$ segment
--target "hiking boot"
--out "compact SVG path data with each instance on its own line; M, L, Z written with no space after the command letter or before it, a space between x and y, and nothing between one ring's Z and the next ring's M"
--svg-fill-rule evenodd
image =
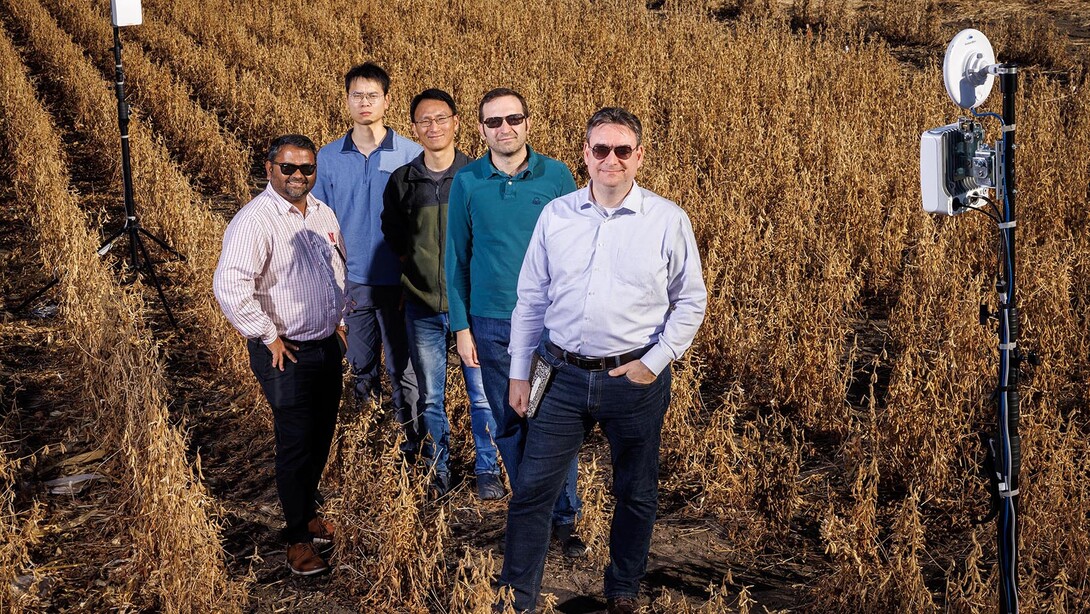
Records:
M579 558L584 557L587 553L588 549L584 541L575 533L573 524L559 524L554 526L553 531L553 536L559 543L565 557L570 558Z
M312 537L312 542L317 545L322 546L332 545L334 538L334 526L330 523L316 516L308 523L307 528Z
M637 599L630 597L615 597L607 599L607 614L634 614L637 610Z
M482 500L496 500L501 499L506 495L506 491L502 482L497 474L482 473L477 475L477 489L478 497Z
M450 489L450 479L449 474L435 474L428 489L428 501L435 501L446 495Z
M326 572L329 568L327 562L322 558L314 544L310 542L301 542L290 545L287 549L286 554L287 563L292 573L297 575L308 576Z

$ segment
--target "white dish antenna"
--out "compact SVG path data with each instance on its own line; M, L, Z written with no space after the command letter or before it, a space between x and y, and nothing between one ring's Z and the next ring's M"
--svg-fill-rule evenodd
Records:
M944 82L948 94L955 104L964 109L972 109L983 103L990 93L996 77L987 69L996 64L993 48L985 35L976 29L967 29L960 32L952 39L947 48L943 65Z

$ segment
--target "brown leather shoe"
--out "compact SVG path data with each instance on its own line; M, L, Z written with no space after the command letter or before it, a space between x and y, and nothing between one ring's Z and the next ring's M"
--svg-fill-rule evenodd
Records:
M634 614L637 610L637 599L630 597L616 597L607 599L607 614Z
M307 529L312 536L312 542L320 546L324 546L332 544L334 540L334 526L330 523L318 517L314 517L307 525Z
M289 546L286 553L287 563L292 573L297 575L308 576L326 572L329 568L327 562L322 558L314 544L310 542L301 542Z

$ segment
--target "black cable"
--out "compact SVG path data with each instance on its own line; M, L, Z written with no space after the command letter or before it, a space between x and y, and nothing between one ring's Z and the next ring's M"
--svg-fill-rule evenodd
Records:
M972 211L978 212L984 214L997 224L1001 223L1001 219L995 215L989 212L985 209L973 206L967 205L962 208Z
M977 198L988 203L993 209L997 217L1002 217L1002 214L996 202L986 195L982 195Z

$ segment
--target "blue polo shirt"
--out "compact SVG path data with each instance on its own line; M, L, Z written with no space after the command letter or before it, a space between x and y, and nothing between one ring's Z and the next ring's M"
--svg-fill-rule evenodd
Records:
M399 135L392 129L387 127L386 135L377 149L366 157L354 145L351 128L345 136L322 147L317 154L317 175L313 195L330 206L337 218L344 238L347 261L347 279L358 284L373 285L400 285L401 268L399 260L385 241L381 228L381 214L383 207L383 194L391 173L417 156L423 151L421 146Z
M469 328L468 315L509 320L517 301L517 283L525 253L540 213L551 200L577 190L572 173L562 162L536 153L528 146L528 167L516 175L507 175L494 166L488 153L463 167L454 177L449 196L446 253L445 259L450 326L455 331Z

